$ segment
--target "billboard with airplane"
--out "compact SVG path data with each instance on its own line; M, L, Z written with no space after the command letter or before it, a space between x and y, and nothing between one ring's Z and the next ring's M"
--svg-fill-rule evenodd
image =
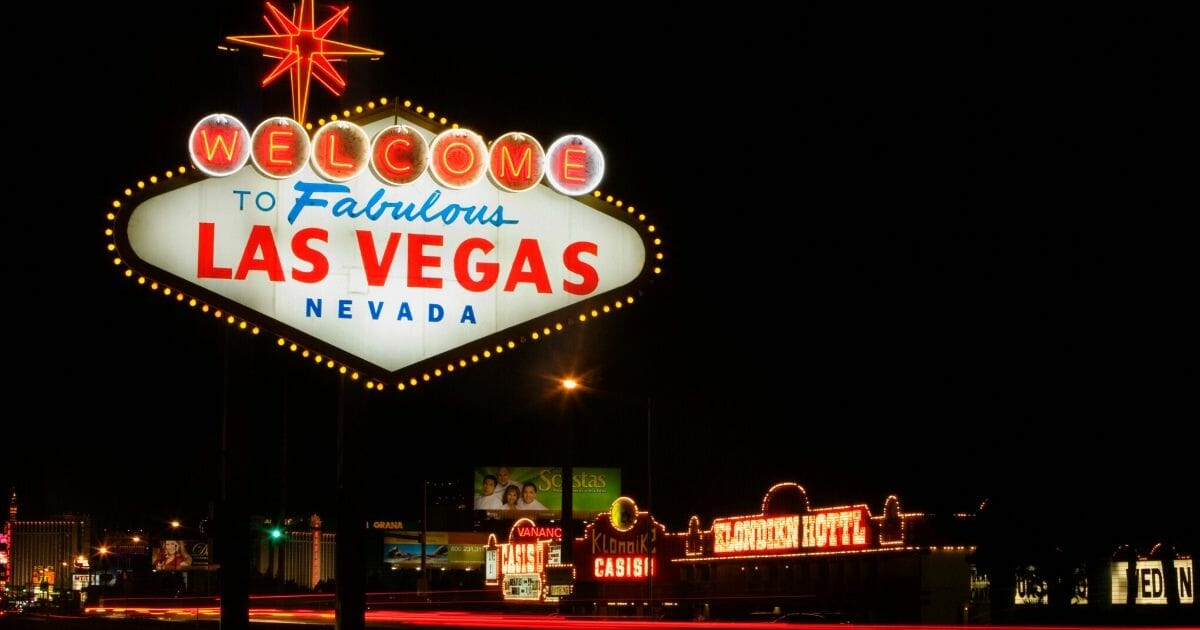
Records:
M426 566L449 568L481 568L484 561L484 548L487 543L487 533L469 532L427 532L425 546ZM383 560L386 565L408 568L421 567L421 545L419 541L420 531L403 531L383 538Z

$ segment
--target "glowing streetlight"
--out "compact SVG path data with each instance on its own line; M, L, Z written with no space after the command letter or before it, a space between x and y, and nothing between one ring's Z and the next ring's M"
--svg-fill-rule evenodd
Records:
M182 523L178 520L171 520L170 523L171 528L176 529L180 528Z
M572 562L573 526L573 425L571 419L566 418L563 429L565 433L566 445L566 464L562 469L562 490L561 509L562 539L560 549L560 562L566 564ZM560 386L565 395L569 396L581 387L581 383L575 377L565 377L559 380Z
M563 469L564 486L563 491L563 530L564 546L563 563L569 562L570 539L568 535L571 523L571 504L572 472L569 465ZM652 495L651 487L652 469L651 444L652 432L652 399L648 393L645 397L646 446L646 509L650 512ZM564 377L559 380L559 385L565 396L571 396L577 389L588 389L576 377ZM647 571L647 614L653 610L654 596L653 575ZM572 425L569 421L564 428L567 433L568 450L567 459L571 461L572 441L571 437ZM628 400L634 400L629 397L624 397Z

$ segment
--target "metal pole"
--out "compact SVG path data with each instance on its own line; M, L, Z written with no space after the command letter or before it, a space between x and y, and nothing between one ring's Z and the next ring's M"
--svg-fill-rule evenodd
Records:
M560 550L560 563L569 565L573 560L572 556L574 535L573 504L573 425L572 420L567 418L565 425L567 463L562 470L562 497L561 502L562 514L561 518L562 528L562 536Z
M651 443L651 434L652 418L651 414L652 400L650 396L647 396L646 403L646 419L647 435L646 442L647 464L647 511L650 511L652 507L652 486L651 482L652 474Z
M420 570L420 574L418 582L418 594L426 594L428 591L428 577L426 547L428 512L428 480L424 480L422 491L422 514L420 544L421 549Z
M282 374L282 391L281 400L282 404L281 441L281 479L278 527L282 528L286 539L288 461L288 426L289 416L288 395L289 375L290 369L283 369ZM271 548L273 554L278 556L275 566L276 573L272 576L275 586L275 590L279 593L283 593L286 579L283 563L283 538L273 544Z
M219 563L218 576L220 587L220 630L249 630L250 568L249 558L253 543L250 533L248 499L249 490L250 434L248 428L251 424L250 400L254 369L254 355L252 347L245 341L231 338L230 327L220 333L223 353L223 406L221 422L221 492L216 530L215 559Z
M336 630L363 630L365 626L366 598L366 574L365 555L366 533L363 507L366 470L367 437L369 428L365 392L355 387L347 387L347 377L343 375L338 378L338 456L336 497L337 527L334 564L336 589L334 626ZM314 531L314 544L320 546L319 535Z
M269 534L266 537L266 548L268 559L267 576L271 581L275 581L275 548L276 542L273 536ZM274 522L271 527L275 527Z
M646 401L646 444L647 466L646 476L647 482L647 491L646 510L652 514L652 486L651 482L652 476L651 439L651 398L648 394ZM648 615L653 616L653 575L652 571L653 559L656 555L656 544L649 551L647 566L647 588L648 592L647 603Z

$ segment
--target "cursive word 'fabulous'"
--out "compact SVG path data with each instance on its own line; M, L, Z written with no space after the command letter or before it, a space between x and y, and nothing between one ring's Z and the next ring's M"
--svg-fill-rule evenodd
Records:
M398 221L453 224L461 218L463 222L469 225L473 224L499 226L518 223L518 219L504 219L504 206L498 205L493 209L485 205L470 205L464 206L454 203L439 205L441 190L433 190L420 207L411 202L384 200L385 188L380 188L364 203L348 195L350 188L342 184L296 181L294 188L299 194L287 216L288 223L293 225L302 211L309 207L323 208L330 206L330 200L325 195L345 195L335 200L330 208L331 216L353 218L364 217L372 221L377 221L386 216Z

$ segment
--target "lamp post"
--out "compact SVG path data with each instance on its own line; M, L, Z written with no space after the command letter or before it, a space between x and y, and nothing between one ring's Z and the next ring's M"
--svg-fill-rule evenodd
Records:
M563 547L562 562L567 564L570 560L572 515L572 473L573 423L568 421L564 427L567 443L567 465L563 467ZM648 393L645 398L646 448L646 495L645 508L647 512L652 512L652 398ZM563 394L568 396L582 387L580 381L573 377L565 377L558 381ZM653 575L647 570L647 616L653 610ZM653 555L657 549L651 547L648 554ZM652 541L651 545L656 547L656 541ZM628 402L630 398L622 397Z
M562 541L560 545L560 563L565 564L572 563L573 529L573 421L568 417L564 423L564 429L566 444L566 461L562 469L562 499L561 503L562 513ZM568 398L581 387L579 381L572 377L565 377L559 383Z
M107 544L102 544L97 550L98 557L95 571L98 576L97 580L102 584L105 594L110 595L115 595L115 592L109 592L109 587L105 579L105 570L108 564L107 557L110 552Z
M267 576L271 582L276 581L277 571L276 560L276 555L281 555L278 551L279 547L284 535L283 527L272 524L268 531L268 541L267 545L268 561ZM282 569L277 572L282 574Z
M426 542L428 535L428 480L422 480L422 509L421 530L419 540L421 552L420 561L419 575L417 583L417 591L419 596L427 596L429 589L429 583L426 548Z
M651 398L647 394L646 401L646 505L646 510L652 514L652 486L651 481L652 475L651 440L651 407ZM651 547L648 551L648 560L646 573L647 581L647 610L648 616L652 615L653 607L653 572L649 569L650 563L657 564L657 562L652 560L656 553L657 542L652 536L651 541ZM651 536L655 535L652 527Z

